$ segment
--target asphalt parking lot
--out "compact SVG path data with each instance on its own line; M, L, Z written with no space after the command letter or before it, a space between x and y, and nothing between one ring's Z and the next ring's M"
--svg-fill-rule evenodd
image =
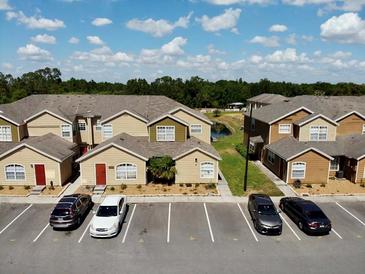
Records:
M284 221L282 236L266 236L258 234L253 228L247 208L247 204L223 203L174 203L130 204L122 229L117 237L109 239L95 239L90 237L88 229L93 212L90 212L80 227L72 231L54 231L48 224L48 217L54 205L28 205L0 204L0 273L129 273L223 273L284 273L288 272L303 273L364 273L365 265L365 204L360 202L343 202L339 203L318 203L333 223L333 231L327 236L309 236L300 231L297 227L285 214L280 213Z

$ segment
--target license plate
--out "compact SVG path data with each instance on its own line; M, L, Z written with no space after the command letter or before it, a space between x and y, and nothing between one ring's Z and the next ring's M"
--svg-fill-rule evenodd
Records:
M320 225L320 228L326 227L324 225Z

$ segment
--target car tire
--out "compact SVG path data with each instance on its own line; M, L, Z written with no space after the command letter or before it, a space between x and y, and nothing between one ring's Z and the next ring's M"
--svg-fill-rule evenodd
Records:
M303 228L303 224L300 220L298 223L298 225L299 229L303 231L304 227Z

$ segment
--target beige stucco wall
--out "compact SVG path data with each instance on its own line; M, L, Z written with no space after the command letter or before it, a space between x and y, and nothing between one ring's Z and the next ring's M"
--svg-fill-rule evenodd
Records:
M300 127L299 134L299 141L310 141L310 127L313 126L327 126L328 130L327 140L330 141L335 141L336 139L336 126L331 123L330 123L322 118L318 118Z
M215 159L199 151L195 151L177 160L176 161L176 166L177 172L175 180L176 183L218 183L218 161ZM208 179L200 178L200 164L207 161L208 162L213 162L214 166L215 175L213 179ZM197 162L194 160L197 159Z
M72 174L72 169L73 161L72 157L70 157L64 161L60 164L61 180L62 184L63 184L67 183L70 178L71 178Z
M55 185L61 185L59 173L59 169L60 167L58 162L54 160L40 154L28 148L21 148L8 155L4 158L0 159L0 184L7 185L36 185L35 173L34 164L45 164L46 184L49 185L51 179ZM5 175L5 166L9 164L19 164L24 166L25 170L25 177L26 177L24 181L7 181ZM31 166L32 163L33 169Z
M357 178L356 182L358 183L365 182L365 158L359 161L358 162L358 171Z
M78 118L77 121L77 123L85 123L86 126L85 131L83 131L79 130L80 140L80 142L90 144L92 143L92 140L89 140L88 129L89 131L89 125L87 123L87 119L85 118Z
M81 184L86 185L95 185L96 177L95 164L100 163L106 163L106 184L109 185L134 184L146 184L146 162L143 160L131 154L125 152L115 147L111 147L107 149L96 154L85 160L80 163L81 179ZM132 163L137 165L137 178L134 180L116 180L115 171L115 166L116 166L122 163Z
M102 141L102 129L98 130L97 130L96 126L97 122L97 120L101 118L94 118L92 120L93 131L94 143L96 145L101 143Z
M183 111L179 110L179 111L173 114L173 116L177 117L186 122L190 125L195 124L203 125L202 126L202 133L200 134L191 134L190 131L190 126L189 129L189 135L192 136L193 136L207 143L210 143L211 139L211 126L207 123L199 119L198 119L191 115Z
M63 124L67 124L66 122L61 120L58 118L46 113L43 114L33 119L27 123L28 132L29 136L40 136L44 135L48 133L52 133L61 137L62 137L61 132L61 125ZM73 137L71 132L71 137L66 139L65 137L65 139L71 142L73 142Z

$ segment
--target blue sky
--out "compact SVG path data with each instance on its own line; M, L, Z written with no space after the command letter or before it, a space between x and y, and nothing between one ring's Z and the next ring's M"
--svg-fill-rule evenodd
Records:
M124 82L131 78L144 78L151 80L166 75L174 77L188 78L196 75L213 81L221 79L241 79L252 82L265 78L277 81L308 82L324 81L335 82L350 81L364 83L365 67L365 0L169 0L163 1L133 0L0 0L0 72L16 75L48 66L61 68L64 80L72 77L98 81L115 81Z

